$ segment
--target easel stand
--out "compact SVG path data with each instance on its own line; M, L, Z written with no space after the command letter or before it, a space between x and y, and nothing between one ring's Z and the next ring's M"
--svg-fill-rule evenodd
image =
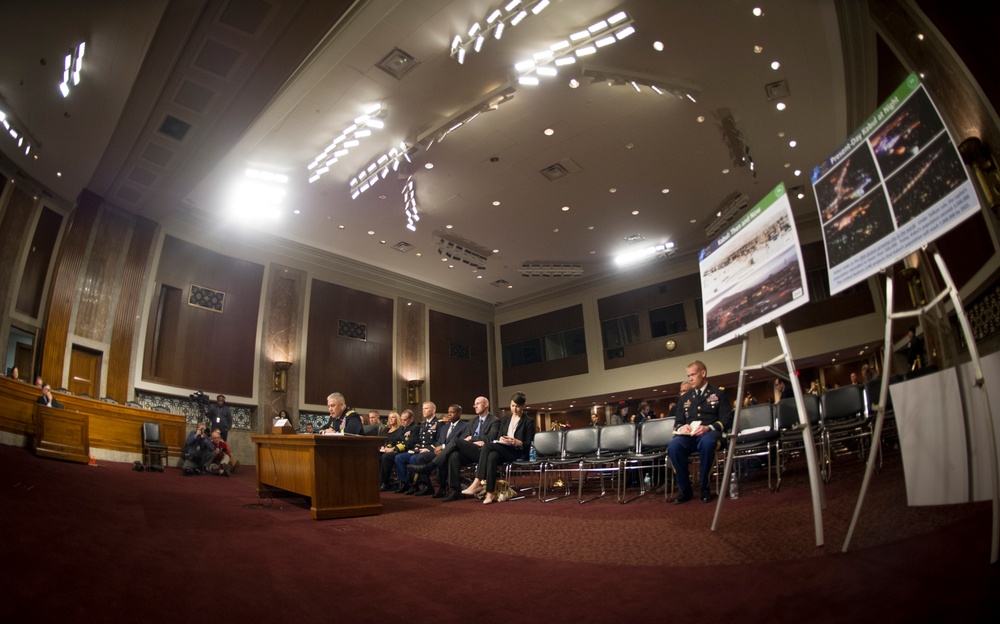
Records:
M997 450L991 410L977 347L965 310L956 287L939 253L934 249L933 257L945 284L945 288L927 304L919 309L905 312L893 312L893 274L891 269L887 272L886 289L886 303L887 315L884 350L885 358L873 437L865 474L853 517L841 551L847 552L873 472L879 448L887 401L892 353L892 321L899 318L922 317L937 306L942 305L945 299L950 298L969 349L975 378L973 391L980 391L986 408L984 431L988 432L992 475L993 525L990 563L997 563L1000 546L1000 474L998 470Z
M803 445L808 467L813 507L816 547L824 545L822 510L825 506L825 498L820 479L818 464L811 426L806 410L802 392L797 376L785 332L779 318L774 320L783 353L765 363L747 366L748 336L744 334L737 394L737 403L724 470L724 475L711 528L715 532L725 496L722 490L729 482L737 439L735 433L739 431L739 420L741 415L745 373L749 370L767 370L788 380L793 390L800 423L799 428L803 441ZM785 364L785 371L772 367L783 360Z

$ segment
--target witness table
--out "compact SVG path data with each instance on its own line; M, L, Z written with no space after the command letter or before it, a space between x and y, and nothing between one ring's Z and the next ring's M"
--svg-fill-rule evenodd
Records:
M310 513L314 520L374 515L382 513L379 485L379 449L386 438L369 436L312 435L302 434L250 435L255 445L258 492L261 497L279 494L276 489L309 497L311 501Z

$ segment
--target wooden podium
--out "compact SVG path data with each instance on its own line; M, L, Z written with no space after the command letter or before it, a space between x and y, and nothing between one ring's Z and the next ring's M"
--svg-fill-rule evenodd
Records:
M379 448L384 442L384 437L298 434L287 435L250 435L255 445L258 486L258 495L263 496L280 495L279 489L311 498L310 516L315 520L373 515L382 513L379 485Z

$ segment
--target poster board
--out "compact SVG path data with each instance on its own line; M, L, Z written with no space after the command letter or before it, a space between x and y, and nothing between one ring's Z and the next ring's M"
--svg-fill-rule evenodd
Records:
M710 349L805 304L809 299L803 260L790 204L784 184L780 184L699 254L699 268L703 298L705 350Z
M931 242L979 210L977 196L955 145L938 111L915 74L911 74L886 102L831 156L812 171L811 180L819 212L826 251L831 295L835 294L865 279Z

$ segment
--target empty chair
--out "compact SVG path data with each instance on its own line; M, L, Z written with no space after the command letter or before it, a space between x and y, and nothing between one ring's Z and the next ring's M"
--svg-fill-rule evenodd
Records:
M559 459L562 453L564 436L562 429L553 431L545 431L536 433L533 440L536 454L536 459L519 459L507 465L507 480L510 484L513 477L526 474L532 477L532 487L536 487L537 497L544 502L555 499L545 499L547 482L544 478L544 470L547 462L551 459ZM536 474L538 479L538 486L534 486ZM514 489L519 491L519 487Z
M647 419L640 424L634 449L626 454L622 459L622 485L619 501L623 503L630 502L627 498L627 481L625 477L631 469L641 472L649 471L654 490L668 478L667 469L667 459L666 450L673 438L675 418L667 419ZM640 479L640 497L646 493L645 480Z
M826 480L829 480L832 472L833 444L840 445L851 440L858 440L860 458L864 460L867 443L871 438L871 431L866 417L867 413L863 387L854 384L830 390L821 395L821 410L823 442L826 448L827 468Z
M571 429L565 433L562 452L558 458L552 458L545 462L545 478L548 479L548 474L552 471L574 473L579 475L583 458L597 453L599 442L599 428L589 427L581 429ZM566 481L566 491L565 495L569 495L569 481Z
M776 471L777 479L775 490L780 489L781 479L782 474L786 468L787 457L796 454L804 454L803 440L801 431L805 428L801 423L794 398L788 398L778 402L776 406L776 417L778 432ZM812 443L816 449L821 470L826 474L826 460L822 435L819 397L811 394L805 394L803 398L812 434Z
M768 486L772 491L776 488L772 484L772 449L776 448L780 434L776 426L773 404L760 404L748 407L741 408L737 425L736 442L734 449L733 469L739 477L739 469L743 460L755 457L767 458Z
M579 466L580 477L578 481L578 499L581 504L602 497L607 493L604 483L604 476L609 473L613 475L616 494L621 498L621 480L623 473L621 466L621 461L628 453L634 449L636 437L636 425L631 423L595 428L590 428L598 433L598 448L596 453L583 457ZM587 474L598 473L600 480L600 494L587 500L583 500L583 485Z
M142 457L144 466L148 470L157 470L162 472L168 461L168 447L160 440L160 427L158 423L152 422L144 422L142 426ZM154 458L159 460L157 464L152 463Z

